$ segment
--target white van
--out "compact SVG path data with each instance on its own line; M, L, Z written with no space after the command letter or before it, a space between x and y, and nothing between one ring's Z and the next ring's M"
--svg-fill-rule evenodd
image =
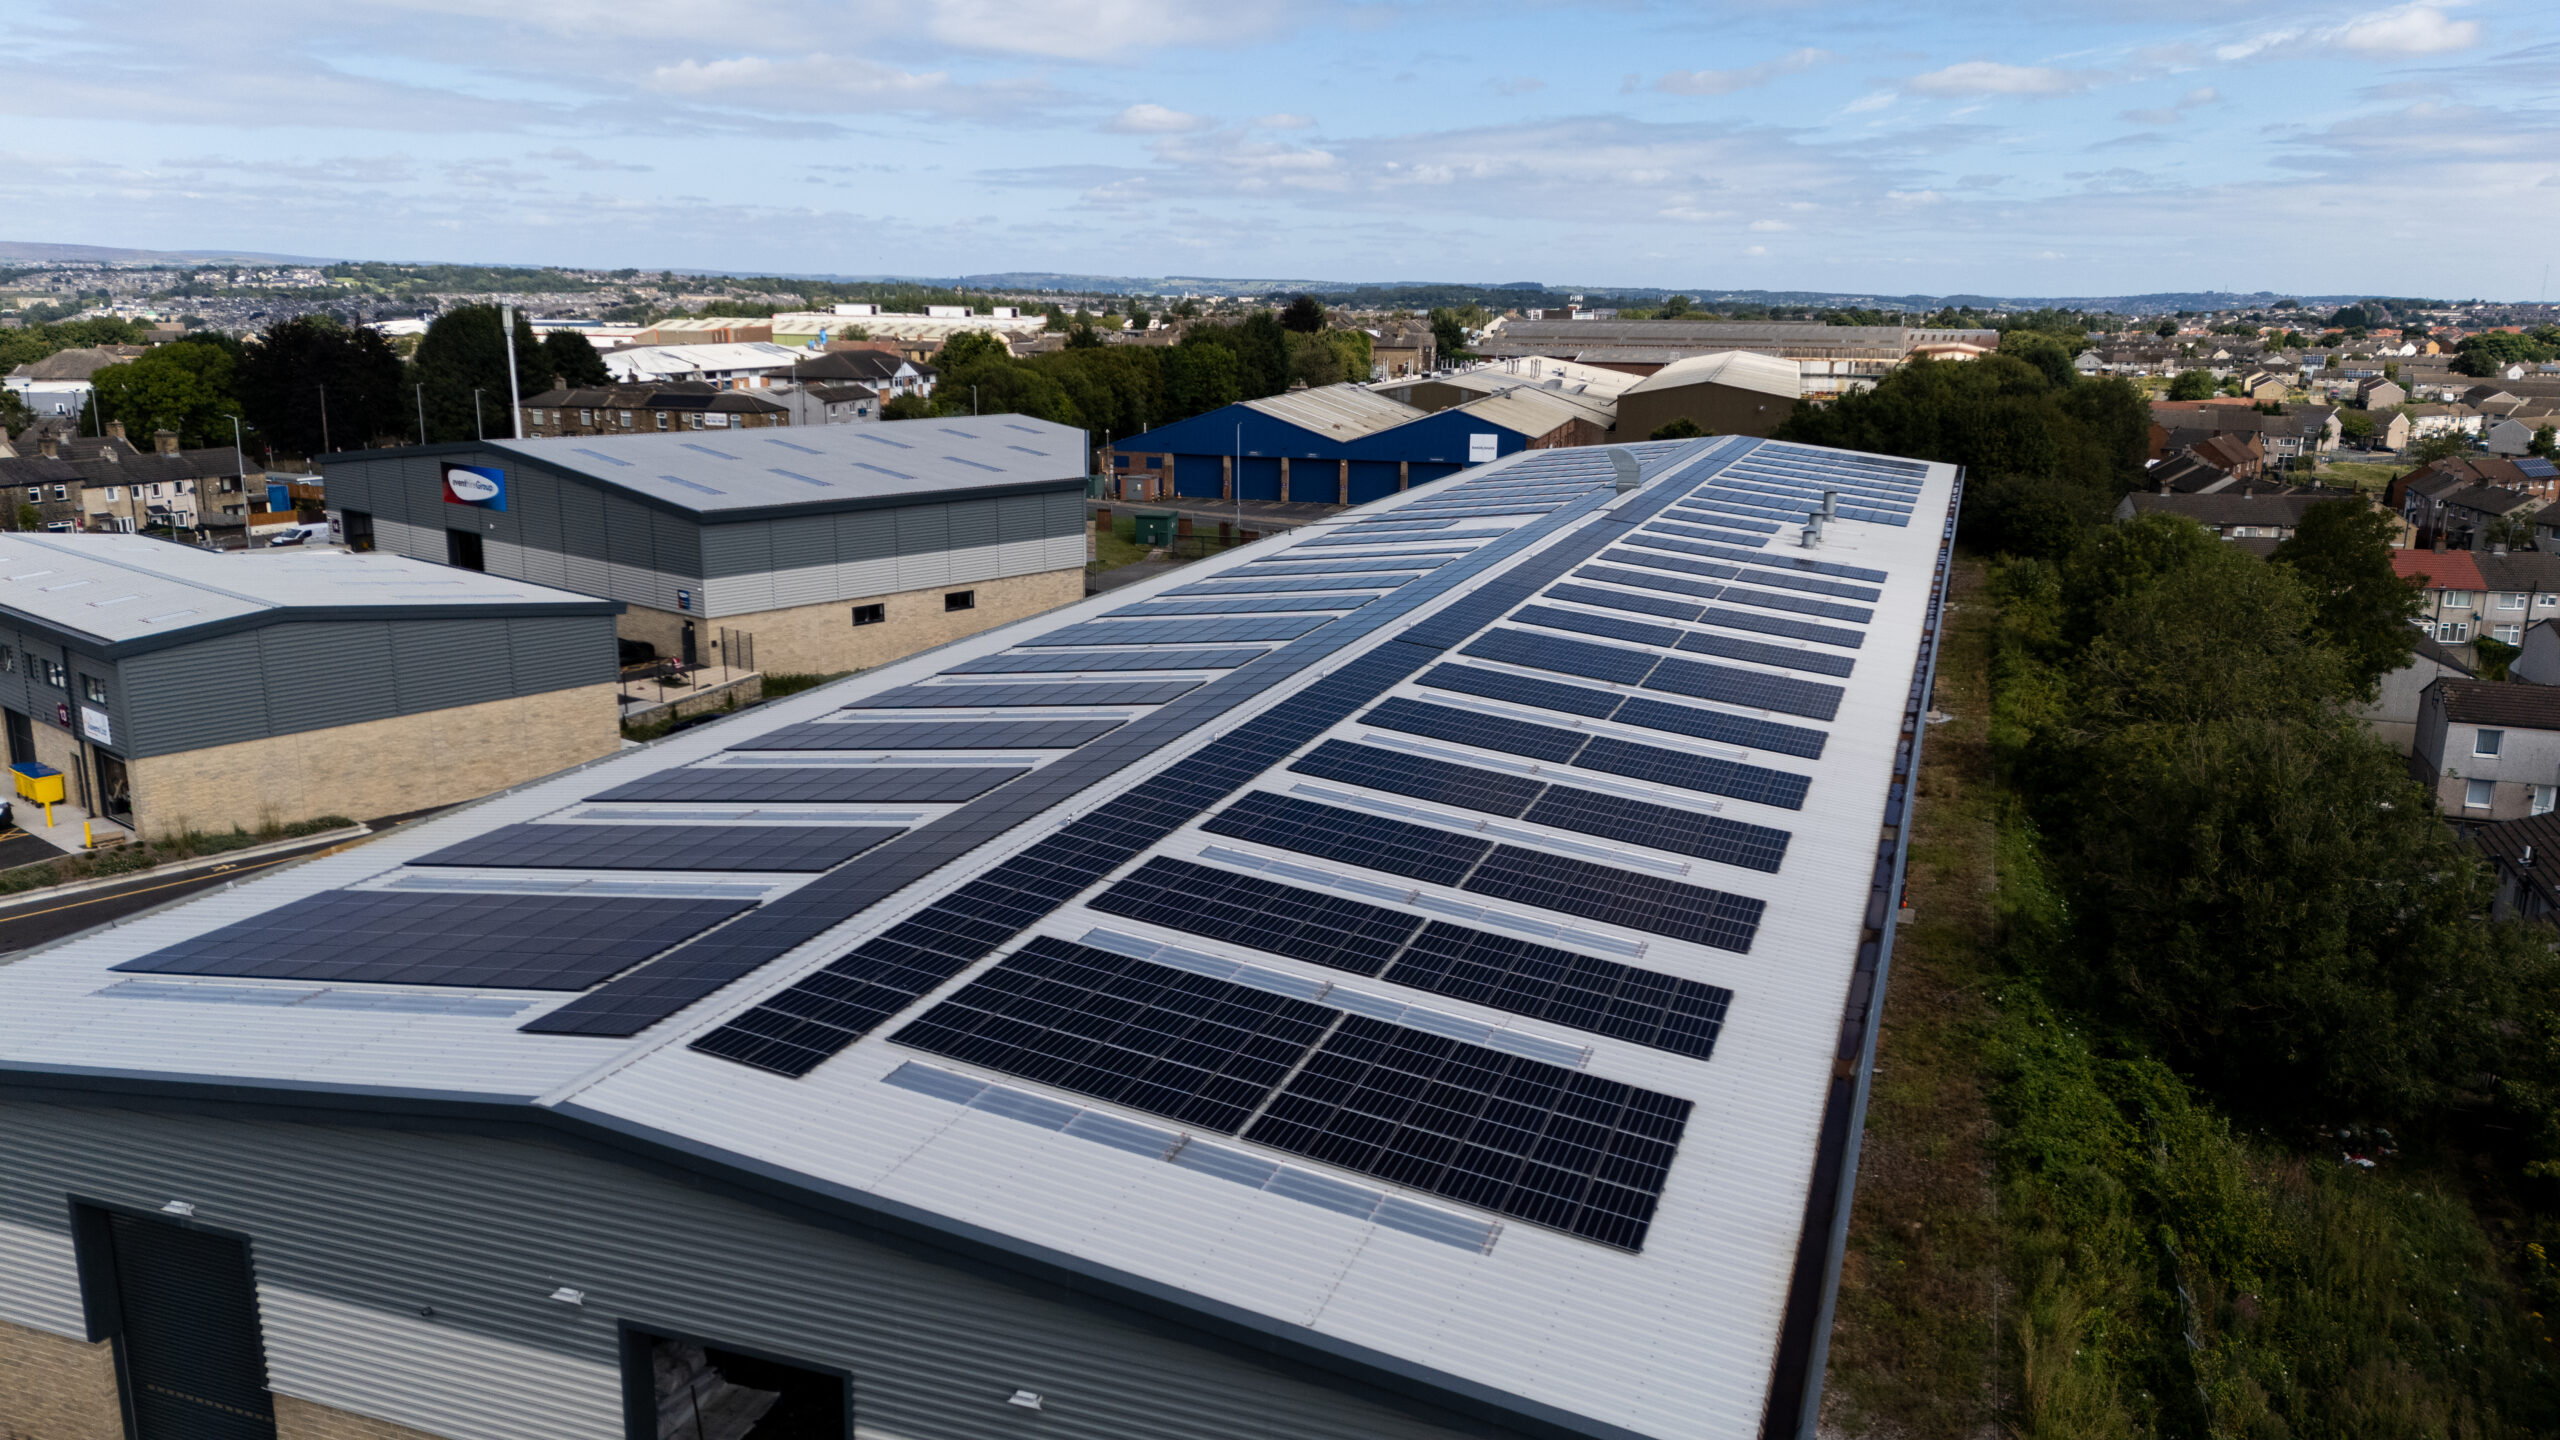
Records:
M300 522L272 536L265 543L269 548L295 546L329 542L332 538L331 525L325 522Z

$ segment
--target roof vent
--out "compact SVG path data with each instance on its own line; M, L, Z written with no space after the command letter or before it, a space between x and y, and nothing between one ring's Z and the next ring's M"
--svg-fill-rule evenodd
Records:
M2526 844L2521 851L2518 862L2520 866L2529 867L2533 862L2533 848L2532 844Z
M1614 488L1616 493L1623 494L1630 493L1639 488L1641 481L1641 466L1636 457L1621 449L1612 448L1609 452L1610 460L1614 474Z
M1007 1400L1007 1404L1031 1410L1038 1411L1045 1409L1043 1398L1039 1393L1026 1389L1017 1389Z

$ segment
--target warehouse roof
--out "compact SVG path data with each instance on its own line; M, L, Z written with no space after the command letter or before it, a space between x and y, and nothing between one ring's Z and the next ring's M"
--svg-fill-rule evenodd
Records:
M1337 439L1354 439L1379 432L1421 417L1425 412L1376 394L1361 386L1345 383L1279 394L1242 403L1270 417Z
M140 536L0 533L0 610L22 623L48 629L109 657L253 626L297 620L365 618L442 618L460 615L614 614L622 604L505 578L391 555L316 549L227 555Z
M1019 415L1005 414L976 418L939 418L866 424L551 437L349 452L321 457L323 465L367 463L414 455L464 457L487 448L502 451L553 471L621 490L656 506L708 517L737 518L780 510L845 508L870 504L973 498L1081 486L1087 465L1084 431Z
M1617 493L1611 453L1585 447L1526 452L1086 601L698 728L329 856L61 943L0 968L0 1078L15 1086L334 1107L351 1124L383 1112L530 1117L868 1227L924 1237L986 1272L1118 1300L1358 1387L1384 1387L1511 1433L1601 1437L1787 1434L1817 1391L1829 1261L1884 958L1957 494L1951 467L1728 437L1632 445L1642 483ZM1797 538L1823 507L1837 510L1815 549Z
M1746 351L1725 351L1675 360L1630 388L1627 393L1646 393L1695 384L1717 384L1795 399L1802 395L1801 375L1796 363L1772 356Z

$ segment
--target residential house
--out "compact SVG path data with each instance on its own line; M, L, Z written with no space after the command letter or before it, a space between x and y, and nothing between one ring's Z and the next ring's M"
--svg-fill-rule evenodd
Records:
M2511 681L2545 685L2560 685L2560 626L2547 619L2534 621L2525 631L2519 653L2509 666L2508 675Z
M1411 321L1387 323L1371 331L1373 379L1389 380L1427 374L1436 368L1436 337L1428 324Z
M2493 420L2484 427L2481 444L2492 454L2508 456L2520 456L2529 453L2535 427L2528 421L2510 416Z
M2430 682L2422 692L2417 729L2409 762L2412 774L2433 795L2441 812L2459 826L2545 815L2560 807L2560 687L2467 680L2446 676Z
M2533 522L2545 503L2531 494L2492 486L2471 485L2447 494L2438 499L2436 526L2439 538L2453 549L2486 550L2499 545L2519 546L2530 541Z
M2405 756L2413 752L2424 688L2439 678L2476 679L2470 652L2449 647L2423 635L2417 641L2409 662L2381 677L2374 701L2351 706L2351 712L2364 722L2371 733Z
M2410 442L2411 422L2407 416L2394 409L2362 411L2363 418L2370 422L2371 428L2359 443L2365 450L2396 452L2404 450Z
M2454 433L2477 436L2482 422L2482 414L2468 405L2454 403L2421 403L2406 407L2404 412L2410 420L2410 437L2413 442L2439 434Z
M2528 471L2525 461L2478 455L2447 457L2393 479L2385 489L2385 505L2402 514L2419 533L2422 543L2430 543L2440 524L2441 503L2448 497L2465 489L2485 486L2527 494L2547 504L2560 499L2560 474L2545 464Z
M940 375L933 366L899 354L877 349L835 348L820 356L801 358L783 378L798 385L854 383L871 389L880 402L908 395L930 396Z
M2470 826L2467 841L2491 862L2497 881L2490 914L2497 920L2519 919L2549 923L2560 922L2560 815L2546 814Z
M617 435L708 428L761 428L796 423L791 408L765 393L719 389L705 381L553 389L525 400L526 436Z
M2388 378L2373 378L2359 383L2355 391L2358 404L2368 411L2376 411L2390 409L2406 403L2409 397L2403 386Z
M2541 620L2560 617L2560 554L2537 551L2489 551L2406 549L2391 552L2395 572L2422 590L2422 610L2415 623L2442 645L2463 645L2483 635L2510 644L2522 644L2527 627Z
M802 426L875 423L881 419L881 396L871 387L854 382L812 383L777 387L755 398L769 399L790 411L790 424Z
M83 504L80 493L84 478L78 468L52 454L53 442L47 439L41 453L0 457L0 496L5 496L8 522L12 529L36 528L65 533L82 527ZM24 506L36 509L33 527L19 525Z
M2113 515L2119 521L2156 513L2181 515L2207 527L2225 540L2261 539L2273 542L2291 537L2304 511L2314 504L2350 497L2349 492L2246 485L2239 489L2208 493L2131 493L2122 500Z
M2494 404L2512 405L2519 402L2520 396L2501 385L2493 383L2483 383L2470 386L2463 390L2459 397L2462 402L2475 408L2484 408Z
M2243 393L2254 402L2283 402L2288 396L2292 385L2286 377L2264 371L2253 371L2242 380Z
M16 395L39 417L64 417L76 420L86 409L95 372L110 365L125 363L144 354L147 346L101 346L66 349L14 368L0 384Z

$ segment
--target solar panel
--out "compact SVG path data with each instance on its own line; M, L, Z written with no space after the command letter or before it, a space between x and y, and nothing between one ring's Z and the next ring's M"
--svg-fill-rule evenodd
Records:
M1611 570L1604 574L1593 573L1603 567L1586 567L1579 573L1588 578L1601 578L1616 583L1698 595L1712 599L1725 588L1720 585L1701 585L1694 582L1675 582L1651 572L1668 570L1714 579L1729 578L1737 567L1695 560L1633 548L1612 548L1600 557L1623 566L1644 567L1641 571Z
M1469 656L1619 684L1637 684L1659 664L1658 657L1644 652L1506 628L1492 630L1463 646L1459 653Z
M1697 604L1650 595L1635 594L1593 586L1561 583L1549 588L1545 593L1549 598L1687 621L1695 620L1703 607Z
M1072 749L1120 727L1119 720L954 720L861 722L807 722L786 726L727 748L734 750L955 750Z
M1587 737L1579 732L1394 696L1360 717L1364 723L1418 735L1472 745L1554 763L1568 763L1585 745Z
M943 674L988 674L1155 670L1234 669L1268 652L1262 649L1203 649L1067 651L1012 650L984 657L947 669Z
M1423 674L1419 684L1591 718L1606 718L1618 708L1624 698L1608 692L1471 666L1442 664Z
M1090 909L1243 945L1363 976L1375 976L1422 924L1419 918L1381 907L1171 858L1155 857L1131 875L1086 902Z
M1165 593L1174 597L1276 593L1299 591L1383 590L1396 588L1407 582L1404 576L1341 576L1335 577L1274 578L1201 581L1177 587Z
M1065 707L1162 704L1197 688L1199 682L1187 680L1076 682L1044 684L956 684L900 686L854 702L845 709L1003 708L1041 706Z
M1778 554L1767 554L1737 549L1719 550L1711 546L1688 547L1692 553L1738 562L1750 566L1762 566L1793 571L1810 575L1826 575L1855 580L1864 580L1881 583L1889 579L1888 572L1863 567Z
M1357 608L1370 600L1366 595L1285 595L1249 596L1222 599L1164 600L1145 602L1106 612L1106 618L1254 614L1266 614L1293 611L1343 611Z
M1780 867L1791 836L1787 831L1626 797L1554 783L1520 819L1610 840L1694 857L1774 874Z
M1654 624L1614 615L1598 615L1553 606L1531 605L1523 608L1510 617L1515 622L1666 648L1676 645L1685 632L1670 626Z
M1568 1069L1358 1016L1350 1016L1312 1054L1246 1134L1248 1140L1631 1251L1640 1249L1691 1107L1689 1102Z
M1855 649L1863 646L1863 632L1832 627L1711 605L1704 607L1699 623L1780 636Z
M1431 922L1406 946L1384 978L1397 984L1700 1059L1709 1058L1734 994L1728 989L1447 922Z
M1874 612L1867 608L1814 600L1794 595L1758 590L1735 585L1726 588L1720 598L1731 603L1812 615L1859 624L1870 623Z
M1022 767L760 767L720 765L670 769L585 798L592 801L698 802L702 801L844 803L961 803L1028 772Z
M1519 818L1545 788L1544 781L1339 741L1328 741L1287 767L1294 772L1509 818Z
M892 1038L902 1044L1230 1135L1240 1128L1341 1013L1312 1003L1046 937L1040 937L901 1029Z
M1363 715L1364 723L1530 757L1552 763L1565 763L1641 780L1792 809L1800 808L1809 783L1807 776L1605 736L1471 712L1397 697Z
M1808 717L1826 722L1834 718L1845 691L1838 686L1693 661L1670 659L1661 662L1643 682L1647 689Z
M1330 622L1328 615L1266 615L1261 616L1181 620L1099 620L1060 628L1020 642L1030 648L1105 645L1138 645L1171 644L1205 645L1292 640Z
M1849 657L1751 641L1717 634L1692 632L1683 636L1677 649L1772 666L1843 677L1850 675L1855 662Z
M1403 571L1425 571L1447 562L1443 559L1432 558L1361 560L1346 557L1337 559L1317 559L1295 562L1278 559L1254 562L1242 568L1238 573L1255 577L1310 574L1382 574Z
M534 868L805 872L826 870L902 832L898 827L817 826L525 824L507 826L408 862L413 865Z
M1811 759L1819 759L1828 740L1824 731L1636 697L1628 697L1609 718L1619 723Z
M596 896L338 890L317 894L113 967L120 971L344 982L575 991L594 985L748 908L747 901Z
M1457 885L1492 847L1483 839L1255 790L1203 823L1202 828L1212 833L1447 885Z

